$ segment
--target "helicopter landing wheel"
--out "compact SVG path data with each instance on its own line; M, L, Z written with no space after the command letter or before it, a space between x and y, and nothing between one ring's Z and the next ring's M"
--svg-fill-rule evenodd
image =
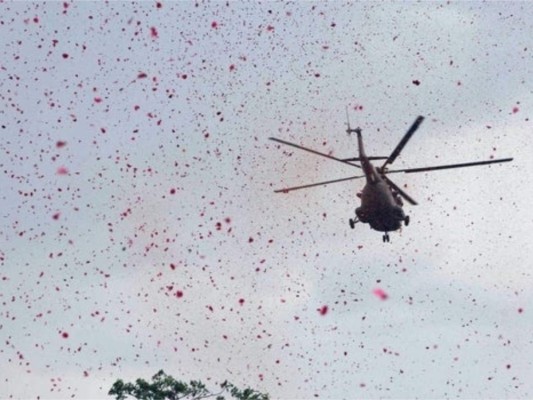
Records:
M410 221L410 217L408 216L406 216L404 220L405 227L406 226L408 226Z
M350 228L353 229L355 228L355 222L354 220L350 218L349 221Z

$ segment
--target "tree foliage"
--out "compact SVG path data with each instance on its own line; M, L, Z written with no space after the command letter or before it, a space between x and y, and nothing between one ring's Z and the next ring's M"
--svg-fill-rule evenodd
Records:
M213 397L217 400L226 400L225 395L229 395L233 398L239 400L269 400L269 395L258 392L250 388L240 390L232 384L226 381L220 385L220 391L213 393L200 381L190 381L188 384L182 381L178 381L161 370L152 377L152 382L150 383L141 378L137 379L134 383L125 383L120 379L115 381L108 394L114 396L116 400L125 400L130 396L139 400L178 400L182 399L191 400L198 400Z

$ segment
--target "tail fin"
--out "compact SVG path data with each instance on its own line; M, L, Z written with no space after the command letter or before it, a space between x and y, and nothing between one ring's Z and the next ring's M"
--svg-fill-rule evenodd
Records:
M348 107L346 107L346 109L347 127L346 131L349 135L352 133L357 133L359 136L361 132L360 128L352 129L350 125L348 109Z
M352 128L351 127L349 119L348 107L346 107L347 128L346 131L349 135L353 133L357 134L359 153L359 157L353 160L362 161L367 160L367 158L364 151L362 140L362 133L360 128L359 127L354 129Z

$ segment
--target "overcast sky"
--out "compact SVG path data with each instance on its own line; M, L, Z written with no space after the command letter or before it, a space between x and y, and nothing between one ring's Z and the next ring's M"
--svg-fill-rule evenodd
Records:
M161 369L181 380L200 379L213 388L225 380L285 399L336 398L532 398L533 392L532 198L533 194L531 127L533 56L533 2L380 2L212 3L144 2L4 2L0 4L0 133L1 206L0 243L0 398L104 398L115 379L149 378ZM354 175L348 166L269 141L271 135L344 158L356 155L356 141L344 133L346 106L353 126L361 126L368 155L387 156L419 114L427 117L394 165L401 168L509 157L515 161L495 166L392 176L420 205L404 207L412 222L386 244L366 225L348 228L364 181L353 181L286 194L273 194L274 189Z

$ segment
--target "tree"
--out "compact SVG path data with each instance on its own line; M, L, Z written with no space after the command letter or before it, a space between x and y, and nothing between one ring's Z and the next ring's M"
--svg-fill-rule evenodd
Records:
M189 384L175 379L161 370L152 377L152 384L140 378L133 383L125 383L120 379L115 381L108 394L114 396L116 400L125 400L129 396L139 400L178 400L182 399L191 400L198 400L213 397L217 400L225 400L224 394L228 394L233 398L239 400L269 400L269 395L258 392L250 388L240 390L232 384L226 381L220 385L221 390L217 393L210 392L201 381L190 381Z

